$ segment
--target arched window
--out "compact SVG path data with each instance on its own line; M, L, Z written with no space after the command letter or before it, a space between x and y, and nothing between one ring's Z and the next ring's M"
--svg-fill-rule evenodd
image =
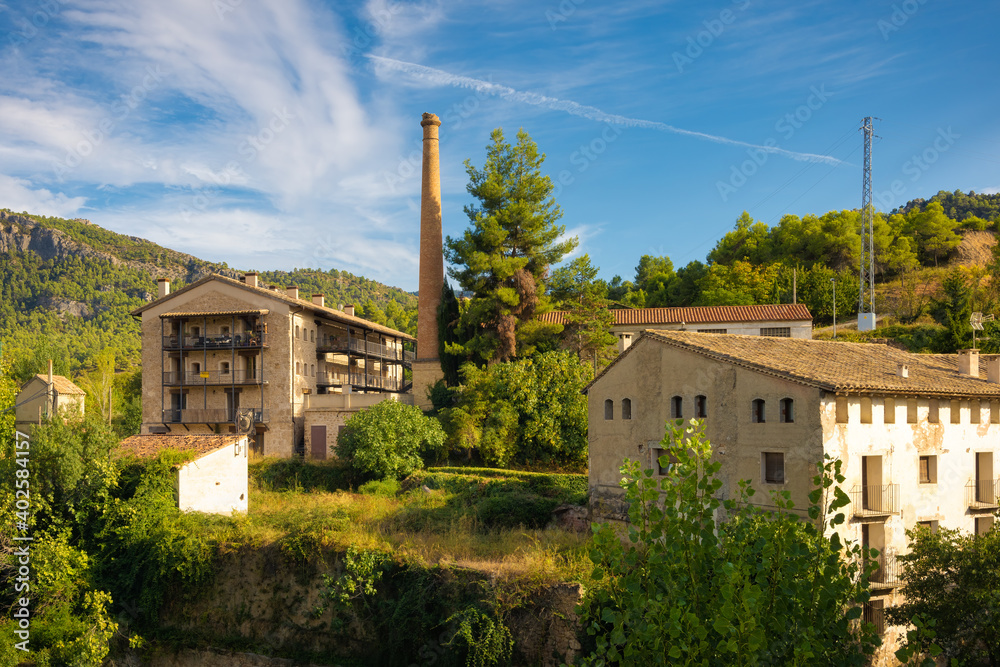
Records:
M631 420L632 416L631 411L632 407L631 404L631 400L627 398L622 399L621 414L621 418L624 420Z
M794 423L794 402L792 398L782 398L779 404L779 421L782 423Z
M695 397L695 417L700 419L707 417L707 397L703 395L699 395Z
M671 399L671 418L675 419L679 419L683 418L683 400L681 396L673 396Z
M301 369L300 362L296 361L296 367L295 365L296 371L295 369L296 375L300 375L301 373Z
M604 403L604 408L605 412L604 416L605 420L613 420L614 406L614 402L610 399L606 399Z
M765 423L765 403L764 399L754 399L752 402L752 423Z
M300 327L301 326L297 325L295 327L295 337L297 340L300 336Z

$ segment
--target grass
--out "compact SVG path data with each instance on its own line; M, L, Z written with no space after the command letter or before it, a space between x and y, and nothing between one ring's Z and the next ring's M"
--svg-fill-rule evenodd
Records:
M587 554L590 534L578 534L548 525L552 510L562 503L586 504L588 483L584 475L547 474L489 469L442 468L420 471L401 483L386 481L368 482L353 491L347 471L336 463L264 459L252 463L249 514L228 519L205 519L205 529L223 551L249 545L278 544L285 553L304 561L324 558L324 554L353 547L385 551L400 561L474 569L493 576L532 579L539 582L584 581L592 570Z

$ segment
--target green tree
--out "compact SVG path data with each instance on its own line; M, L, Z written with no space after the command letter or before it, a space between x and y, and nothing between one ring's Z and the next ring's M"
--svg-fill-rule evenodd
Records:
M843 541L836 531L846 520L840 510L850 502L838 485L844 482L839 461L826 463L815 480L807 520L796 517L787 492L772 494L768 503L784 511L770 512L751 504L752 488L742 481L735 499L720 500L719 462L712 460L711 446L696 419L687 424L668 421L659 465L667 470L661 478L629 461L622 466L623 485L629 506L628 545L609 524L597 529L591 554L597 584L584 601L582 619L587 632L595 637L595 651L579 665L864 665L878 644L873 626L856 624L868 595L857 570L862 547ZM728 520L719 526L716 519L723 510Z
M969 276L960 266L948 272L942 283L943 297L932 302L931 313L937 322L946 327L946 332L937 345L937 352L953 353L957 350L971 347L972 339L972 331L970 321L972 306Z
M932 623L936 634L935 641L943 650L943 658L960 660L963 665L1000 665L1000 529L995 527L984 535L971 535L943 528L934 533L924 528L906 532L911 541L910 553L897 557L904 565L904 584L900 590L903 602L887 610L887 618L896 625L908 625L916 618ZM918 638L912 637L909 643L914 643Z
M961 237L953 231L957 224L945 214L942 205L938 202L931 202L923 212L916 209L910 211L907 215L907 232L917 238L921 249L925 254L932 256L937 267L939 257L946 255L961 243Z
M421 453L439 450L443 443L445 435L438 420L424 416L419 408L391 400L386 400L355 414L347 420L344 432L338 437L337 448L338 456L347 461L355 471L363 476L375 479L401 478L424 466Z
M729 265L740 260L757 265L771 261L772 245L770 230L766 224L758 221L755 222L748 212L744 211L736 222L734 230L723 236L707 257L709 264Z
M467 159L465 164L470 180L467 190L478 202L464 208L472 224L461 238L446 238L446 256L451 265L449 272L464 290L473 293L464 315L467 330L476 332L459 350L478 365L511 359L518 355L530 354L537 339L557 332L535 320L534 315L548 308L544 280L549 267L559 263L578 243L576 238L561 240L566 227L556 224L563 214L551 196L553 186L549 177L542 175L540 169L545 157L523 129L518 132L516 146L506 142L500 128L491 133L492 144L488 146L486 164L479 170Z
M565 312L565 321L561 336L562 346L576 353L582 361L593 361L594 365L606 363L614 353L615 336L610 332L614 320L606 296L606 284L597 279L598 268L592 266L589 255L584 254L552 273L549 285L551 296Z
M458 390L454 407L442 411L442 421L448 434L448 446L454 451L465 451L470 459L474 453L487 465L504 466L513 461L525 464L547 463L578 468L585 465L587 453L587 401L581 390L594 377L589 366L580 362L575 354L568 351L550 351L531 358L495 364L483 370L470 363L462 367L463 384Z

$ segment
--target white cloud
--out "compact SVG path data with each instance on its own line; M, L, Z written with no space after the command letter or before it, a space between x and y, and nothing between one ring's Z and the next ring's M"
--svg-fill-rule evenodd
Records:
M43 188L33 189L28 181L0 174L0 208L7 208L15 212L26 212L41 215L63 217L76 217L87 200L83 197L68 197L62 193L55 193Z

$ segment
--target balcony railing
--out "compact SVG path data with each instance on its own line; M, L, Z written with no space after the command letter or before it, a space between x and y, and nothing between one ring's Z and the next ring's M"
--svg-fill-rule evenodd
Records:
M865 575L870 588L874 591L894 588L901 585L902 566L894 554L887 554L880 552L877 557L867 557L862 559L862 563L865 567L863 571L867 571L868 567L875 566L869 575Z
M998 499L1000 496L1000 479L995 480L980 480L970 481L966 486L967 506L972 510L995 510L999 508Z
M317 352L323 353L330 352L353 352L387 360L401 361L408 364L413 361L414 353L394 346L391 347L383 344L356 338L331 338L317 344Z
M183 349L188 350L217 349L250 349L266 347L266 334L260 333L244 333L233 335L228 334L212 336L163 336L162 349L171 350Z
M196 424L212 424L234 422L235 418L233 411L226 408L187 408L183 409L173 409L163 410L163 423ZM267 410L253 410L253 423L265 423L269 421Z
M342 386L348 384L359 390L375 390L399 392L406 390L407 386L404 379L400 378L379 376L369 374L329 372L317 375L317 385L324 386Z
M853 486L851 494L854 516L867 517L885 516L899 512L899 484L886 484L885 485Z
M254 370L235 370L229 371L214 370L206 371L163 372L163 385L174 385L197 386L202 385L261 384L261 372Z

